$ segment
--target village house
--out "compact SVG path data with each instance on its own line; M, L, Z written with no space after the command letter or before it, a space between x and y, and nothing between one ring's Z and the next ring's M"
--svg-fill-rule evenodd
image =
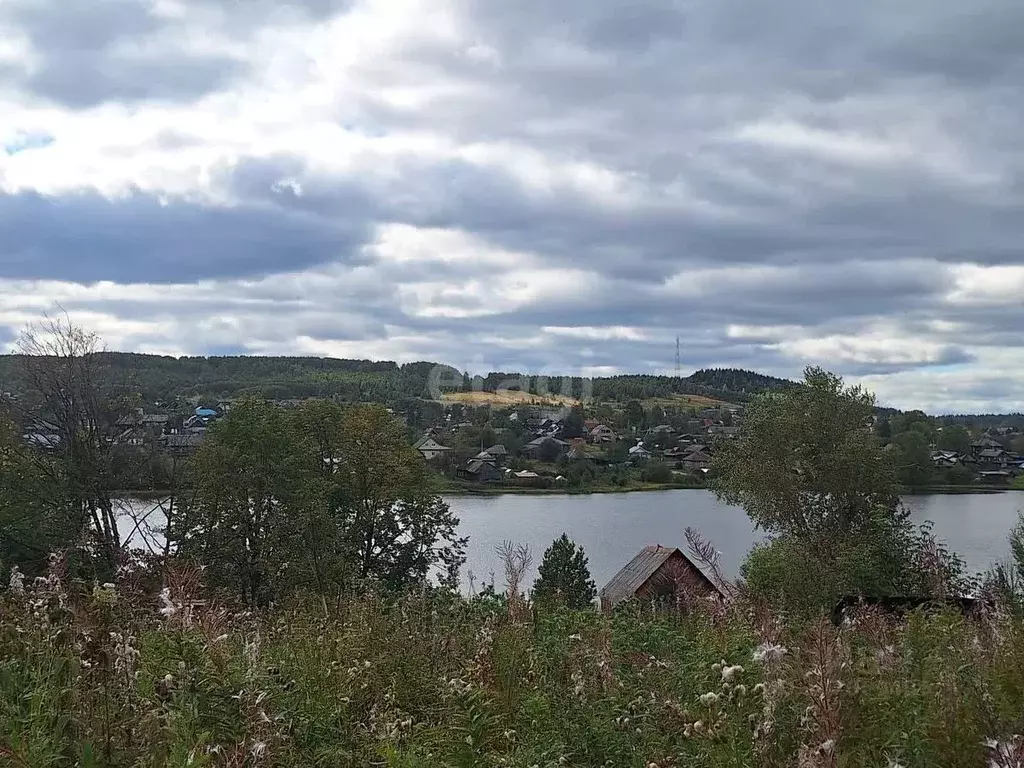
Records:
M952 468L961 464L961 457L956 451L936 451L931 454L931 459L932 463L935 468L944 469Z
M485 456L494 461L500 464L506 460L508 456L508 449L502 444L495 444L483 451L476 458L482 458Z
M648 430L648 435L671 435L675 434L677 430L672 426L668 424L660 424L653 427Z
M651 458L651 453L641 442L627 450L630 461L642 461Z
M465 468L459 470L457 474L465 479L481 483L488 483L501 482L504 478L505 473L491 460L482 460L478 458L470 459Z
M621 602L634 599L651 602L674 599L682 595L690 597L721 600L723 594L714 584L680 549L658 546L646 546L610 580L600 591L600 602L602 610L609 611Z
M537 460L550 454L555 458L559 458L567 452L570 445L566 442L553 437L543 436L534 439L522 447L520 452L523 457L533 460Z
M596 444L603 443L612 443L617 439L617 435L611 428L603 424L598 424L588 431L588 438L591 442Z
M45 420L37 420L29 425L22 437L25 442L32 447L45 451L56 451L61 445L62 440L59 427Z
M115 445L133 447L140 447L144 445L146 441L146 433L141 424L125 427L117 436L113 438L112 443Z
M433 436L425 436L413 444L413 448L419 452L425 460L430 461L439 458L448 454L452 449L441 444Z
M709 454L703 451L690 451L685 454L680 462L681 466L686 470L692 472L705 471L709 469L711 464L712 458Z
M169 434L161 436L161 441L166 452L174 456L186 456L192 454L201 446L205 438L205 433L188 433L186 434Z
M993 447L980 450L977 454L977 459L978 463L988 468L996 467L1004 469L1011 464L1011 459L1010 454L1001 447Z

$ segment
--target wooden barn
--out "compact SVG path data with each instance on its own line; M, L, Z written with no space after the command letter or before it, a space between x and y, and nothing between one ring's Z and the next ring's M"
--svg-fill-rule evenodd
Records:
M708 577L678 548L671 548L658 545L645 547L600 590L600 601L602 610L610 610L617 604L625 600L635 599L654 601L660 598L670 598L683 593L696 597L722 599L722 593Z

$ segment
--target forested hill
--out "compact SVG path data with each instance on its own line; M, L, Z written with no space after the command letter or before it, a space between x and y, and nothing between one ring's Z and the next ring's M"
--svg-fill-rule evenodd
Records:
M450 367L431 362L418 362L401 365L388 361L350 360L308 357L270 357L256 356L174 357L114 352L100 353L106 371L112 379L141 394L144 402L169 401L179 397L215 400L254 394L274 399L298 399L310 397L334 397L351 401L395 402L407 398L430 397L432 376L450 391L493 391L517 381L518 388L535 392L545 385L543 380L526 373L494 373L470 378ZM744 402L757 393L795 385L789 381L735 368L701 370L688 377L632 375L566 380L547 378L547 390L557 394L590 395L601 400L625 401L679 395L700 395L729 402ZM0 356L0 391L19 391L17 356Z

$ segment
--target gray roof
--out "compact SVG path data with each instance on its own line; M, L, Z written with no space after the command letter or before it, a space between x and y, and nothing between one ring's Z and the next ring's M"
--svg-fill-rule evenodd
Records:
M205 435L202 433L192 433L190 434L179 434L165 435L164 438L165 445L169 448L193 448L197 447L203 443Z
M600 593L601 603L613 606L617 603L634 597L639 589L673 557L677 556L691 566L695 575L713 591L720 594L719 590L709 578L679 549L657 545L645 547L604 586Z
M678 549L659 546L646 546L606 584L601 591L602 601L607 601L612 605L635 596L635 593L677 552L681 553Z

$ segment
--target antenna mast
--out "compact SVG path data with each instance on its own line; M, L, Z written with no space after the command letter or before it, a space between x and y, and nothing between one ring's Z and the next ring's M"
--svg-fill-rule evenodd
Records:
M681 375L681 366L680 343L680 338L677 334L676 341L675 371L675 375L678 379Z

